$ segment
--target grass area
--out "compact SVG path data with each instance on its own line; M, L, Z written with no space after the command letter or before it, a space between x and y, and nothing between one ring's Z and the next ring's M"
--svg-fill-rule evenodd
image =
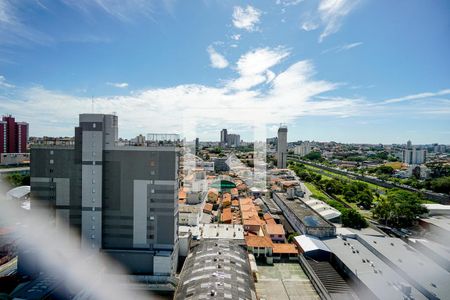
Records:
M332 200L327 196L319 189L312 183L306 182L304 182L305 186L309 189L312 194L311 196L320 200L324 200L324 201L328 200Z
M390 166L394 169L400 169L402 167L402 163L400 162L389 162L385 163L386 166Z
M355 179L353 179L348 176L336 173L326 170L311 166L307 165L303 165L309 170L318 173L323 177L327 179L331 179L336 178L345 180L349 181L353 181L360 182L366 184L373 190L379 193L380 191L383 192L379 194L381 194L386 193L388 189L384 187L371 183Z

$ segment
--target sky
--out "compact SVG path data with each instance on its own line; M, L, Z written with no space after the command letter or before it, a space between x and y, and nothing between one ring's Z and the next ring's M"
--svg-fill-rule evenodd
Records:
M205 0L201 1L161 0L0 0L0 113L14 115L17 120L30 122L30 136L72 136L80 113L116 113L119 117L119 135L128 138L147 133L179 133L189 139L219 140L222 127L247 141L274 136L280 123L288 125L288 141L305 140L368 143L441 143L450 144L450 2L446 0L287 0L257 1Z

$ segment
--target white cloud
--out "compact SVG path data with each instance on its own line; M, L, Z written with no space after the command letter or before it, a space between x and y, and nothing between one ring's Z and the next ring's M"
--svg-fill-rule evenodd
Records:
M256 26L260 21L261 11L249 5L245 8L239 6L235 6L234 8L233 15L233 22L234 26L240 29L244 29L248 31L254 31L258 30L257 26Z
M18 1L14 1L0 0L0 45L21 45L29 43L48 44L53 42L53 39L49 36L29 26L22 20L20 12L22 11L24 2ZM33 2L31 3L27 3L27 5L37 5Z
M383 101L383 103L387 104L392 103L396 103L405 101L422 99L440 96L449 95L450 93L450 89L446 89L436 92L427 92L409 95L401 97L388 99Z
M75 1L69 0L61 0L68 6L79 10L84 14L92 16L97 12L102 12L122 22L132 22L135 18L140 16L142 17L151 18L154 12L154 1L150 0L129 0L125 1L119 0L79 0Z
M354 42L356 43L351 43L338 46L327 49L323 51L322 50L322 54L328 53L329 52L333 52L338 53L344 51L349 50L353 48L358 47L364 44L362 43L364 42Z
M100 113L118 112L120 125L120 135L124 137L132 137L140 133L155 132L176 132L185 134L190 138L195 137L196 131L202 133L215 124L219 127L226 126L233 128L239 127L251 131L253 126L267 126L291 121L303 115L351 115L359 104L350 99L335 99L325 100L316 98L319 94L334 90L337 86L332 83L313 79L314 67L310 61L299 61L280 73L276 74L267 69L279 62L287 54L283 52L277 54L271 53L271 62L262 67L255 66L248 54L239 66L242 73L248 75L247 80L261 76L264 82L271 81L266 90L230 90L227 86L215 87L200 85L182 85L165 88L148 89L135 92L129 95L109 97L94 97L94 111ZM40 87L33 87L21 90L13 99L1 99L0 104L0 111L8 111L30 122L31 135L73 135L73 128L77 122L77 115L90 110L91 99L87 97L78 97ZM46 118L37 117L45 113ZM185 124L190 124L187 131ZM255 53L260 53L260 49Z
M320 26L319 25L313 22L309 21L304 21L306 22L303 22L301 26L303 30L307 31L311 31L316 29Z
M358 0L322 0L319 5L318 10L319 15L321 20L325 27L319 38L319 42L322 42L324 38L332 34L337 32L340 28L344 17L348 15L354 8L358 2Z
M278 5L289 6L293 6L297 5L302 2L304 1L302 0L277 0L276 3Z
M232 35L231 38L232 39L237 41L240 40L241 36L240 34L234 34L236 35Z
M289 55L288 51L281 47L273 49L267 48L260 48L248 52L240 57L236 65L236 71L239 73L240 77L229 82L227 87L234 89L243 90L248 89L272 79L272 73L268 73L270 68L278 64Z
M208 52L210 57L211 65L213 68L217 68L221 69L226 68L229 64L225 57L217 52L212 46L210 46L207 48L207 52Z
M1 75L0 76L0 88L12 88L16 87L14 85L7 82L5 77Z
M124 82L118 82L116 83L112 82L108 82L105 84L118 88L126 88L130 85L128 83Z

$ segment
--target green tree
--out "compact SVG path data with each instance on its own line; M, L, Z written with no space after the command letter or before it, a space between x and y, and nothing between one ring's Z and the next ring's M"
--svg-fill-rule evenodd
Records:
M443 177L432 180L430 184L433 191L441 193L450 193L450 176L446 176L448 177Z
M358 229L362 228L366 228L368 225L367 221L366 221L362 215L355 210L353 209L346 209L342 211L342 213L341 218L343 226Z
M417 193L410 192L403 190L393 189L387 192L387 198L380 201L373 211L373 216L386 225L397 227L404 227L411 226L413 221L419 216L427 212L427 209L421 205L421 200Z
M318 161L322 160L322 156L320 152L318 151L313 151L304 156L304 158L310 160L314 161Z

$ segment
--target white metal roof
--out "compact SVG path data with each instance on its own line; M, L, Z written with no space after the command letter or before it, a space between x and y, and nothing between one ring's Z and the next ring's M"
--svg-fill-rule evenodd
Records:
M319 239L312 236L306 235L299 235L301 236L297 236L294 238L296 243L302 248L304 252L308 252L317 250L321 250L325 251L330 252L330 251L326 245L320 240Z
M14 198L18 199L23 197L29 194L30 192L30 186L19 186L8 191L7 194L7 198Z

